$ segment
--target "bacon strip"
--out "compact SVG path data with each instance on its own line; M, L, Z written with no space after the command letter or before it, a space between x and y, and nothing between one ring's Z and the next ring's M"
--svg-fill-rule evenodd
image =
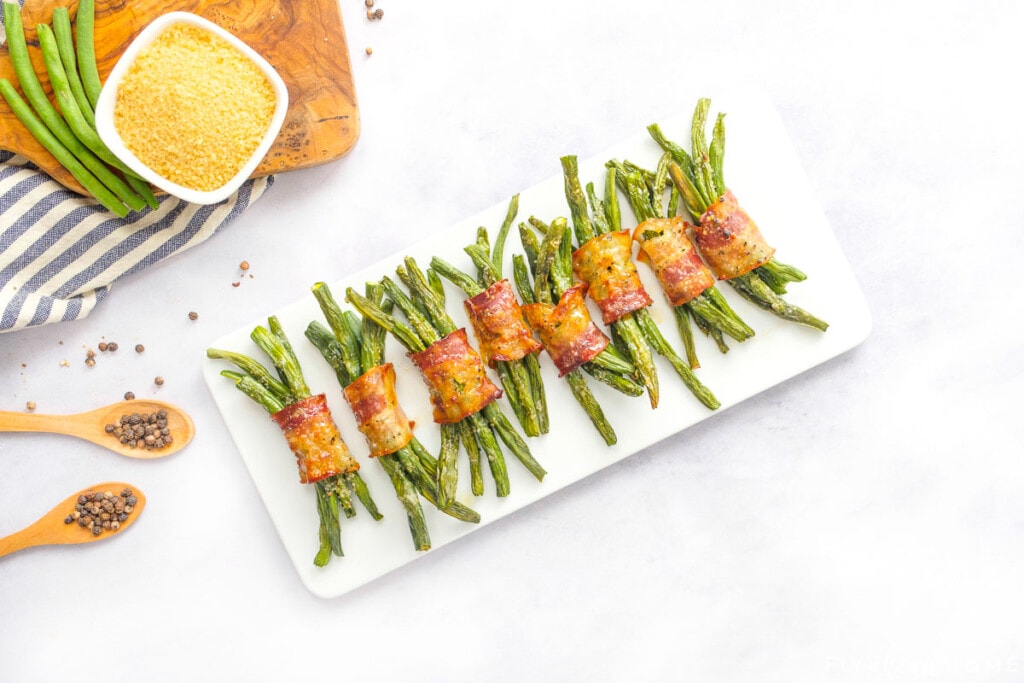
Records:
M609 344L609 339L592 321L585 302L587 284L580 283L564 291L557 305L538 303L523 305L523 311L529 324L539 335L545 349L558 369L560 378L597 356Z
M686 232L689 225L679 216L671 218L655 218L644 221L634 229L633 238L641 245L639 259L651 266L671 304L677 307L692 300L714 284L715 278L712 272L703 262Z
M300 482L305 484L319 481L329 476L353 472L359 469L359 464L352 456L333 419L324 394L320 394L302 399L272 414L271 418L276 422L283 432L291 450L297 459Z
M601 310L604 323L609 324L629 313L650 305L652 301L644 289L631 258L632 238L628 230L602 234L589 240L572 254L573 269L577 278L588 284L589 294Z
M727 280L744 274L772 259L775 250L765 240L756 224L740 206L731 190L726 190L722 197L707 209L694 229L698 247L714 274L720 279Z
M484 364L479 355L468 343L465 327L460 328L422 351L408 355L419 369L430 393L434 421L440 424L455 423L481 410L502 395L502 391L487 378Z
M465 301L464 305L480 345L480 354L489 367L494 367L496 361L514 361L541 350L542 346L532 335L524 320L520 306L507 279L502 279L489 287L481 293Z
M409 420L398 402L395 387L395 372L392 363L386 363L372 368L343 389L343 393L354 414L360 431L365 437L370 450L370 457L377 457L393 453L406 446L414 436Z

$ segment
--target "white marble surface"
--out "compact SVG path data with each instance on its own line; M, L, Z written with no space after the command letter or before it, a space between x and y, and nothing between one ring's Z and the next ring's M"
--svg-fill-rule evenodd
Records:
M161 462L127 462L63 437L0 436L0 535L15 531L79 486L114 478L135 482L151 501L139 526L110 544L26 551L0 560L0 681L60 681L99 672L145 680L268 680L331 677L372 680L1014 681L1024 679L1024 474L1019 396L1024 380L1016 269L1024 254L1024 140L1013 68L1024 56L1017 37L1024 11L1014 2L856 3L837 8L809 2L642 3L545 2L437 4L377 1L385 19L367 23L362 2L343 0L362 117L362 138L349 156L327 166L283 176L250 211L211 241L122 283L86 321L0 336L0 408L19 410L31 399L39 412L70 412L119 399L126 389L182 404L194 413L200 433L187 451ZM865 344L336 601L317 599L300 584L202 380L198 362L208 342L304 295L311 281L353 272L551 175L564 152L587 157L656 120L691 109L693 94L753 86L762 89L776 105L814 187L820 202L868 298L875 328ZM87 369L83 351L105 337L121 344L117 355ZM254 277L233 288L243 258Z

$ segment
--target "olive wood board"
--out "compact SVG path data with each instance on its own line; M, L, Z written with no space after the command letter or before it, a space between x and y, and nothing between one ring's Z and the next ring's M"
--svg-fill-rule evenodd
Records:
M280 74L288 89L289 105L285 122L273 145L251 177L257 177L318 165L339 158L349 151L359 136L359 117L347 43L337 0L130 0L96 0L95 39L97 61L101 79L105 80L126 47L150 21L169 11L187 11L206 18L237 36L270 62ZM84 189L31 135L5 103L0 99L0 148L23 155L63 185L84 195ZM74 23L78 0L26 0L22 12L31 59L47 93L51 92L34 28L40 23L50 23L54 7L67 6ZM0 46L0 76L16 83L6 44Z
M652 411L646 396L631 399L587 377L590 386L617 433L618 444L607 447L543 353L541 360L551 422L549 434L528 440L532 453L549 472L542 483L535 480L512 455L507 455L511 494L497 499L486 465L484 496L471 496L466 453L460 453L458 499L482 514L479 526L456 521L422 502L433 544L425 554L414 551L406 518L383 468L366 457L367 450L333 372L302 334L310 321L324 319L310 291L296 291L296 301L212 342L209 346L240 351L265 361L248 334L270 314L278 316L295 349L312 392L325 394L343 436L362 465L361 472L385 518L377 523L361 508L355 518L341 520L344 557L333 557L324 569L313 566L319 529L314 489L299 483L295 463L282 435L265 411L218 374L228 363L201 358L205 379L278 534L304 585L319 597L336 597L428 554L463 552L467 571L473 571L468 547L442 547L503 517L855 347L869 335L871 319L867 304L771 102L757 92L742 91L713 96L711 110L727 112L725 178L747 211L754 217L781 261L805 270L808 280L791 285L786 299L831 323L826 333L782 320L751 305L725 284L719 288L737 311L756 331L756 336L721 355L711 340L695 332L701 367L696 374L722 401L718 411L709 411L687 391L668 363L657 357L661 392L660 405ZM477 226L486 226L494 236L506 213L505 201L359 272L333 278L331 273L309 275L326 281L340 303L348 285L361 292L365 283L392 274L405 256L413 256L423 268L434 254L471 274L476 272L463 247L474 241ZM396 369L398 396L422 443L436 455L440 440L424 385L401 345L389 336L385 353ZM642 128L654 119L638 121L638 134L579 165L581 183L592 181L600 194L604 185L604 162L611 158L627 159L650 168L656 164L661 151ZM535 215L546 221L569 215L558 158L551 158L552 178L520 193L517 223ZM641 264L637 268L654 301L650 311L663 334L678 350L682 347L673 316L650 269ZM690 111L658 121L668 137L689 147ZM466 325L462 292L446 282L447 309L458 325ZM514 227L504 248L504 275L510 276L512 254L523 253ZM687 457L687 439L677 437L664 457ZM829 415L779 415L780 420L828 421ZM620 194L624 229L635 225L628 203ZM837 365L829 370L829 385L846 382ZM515 421L505 397L498 401L505 413ZM565 523L585 528L587 520L575 519ZM500 535L502 524L483 531ZM402 582L403 572L388 578ZM529 553L528 540L520 550Z

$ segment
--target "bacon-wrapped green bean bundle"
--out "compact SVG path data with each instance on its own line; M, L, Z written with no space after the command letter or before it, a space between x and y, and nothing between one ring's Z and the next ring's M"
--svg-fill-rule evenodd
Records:
M706 142L705 129L711 100L702 97L696 106L691 127L691 154L667 139L656 123L648 127L648 131L657 143L672 156L674 163L669 165L669 174L682 196L688 212L698 222L693 231L702 255L718 278L727 282L742 296L756 305L783 318L825 331L829 324L783 299L787 284L804 280L807 276L795 267L779 263L774 257L775 250L767 243L756 224L742 208L724 180L723 165L725 139L724 114L717 115L710 145Z
M290 449L296 458L300 482L315 487L320 525L320 546L313 563L324 567L332 555L343 556L340 537L339 506L347 518L357 514L351 500L353 492L374 519L382 519L358 471L359 465L350 452L339 431L323 394L312 395L306 383L300 366L289 341L277 318L271 316L267 327L257 326L251 334L252 340L271 360L278 377L253 358L237 352L212 348L207 349L208 358L230 361L238 370L222 370L221 374L234 382L237 388L264 408L281 430Z

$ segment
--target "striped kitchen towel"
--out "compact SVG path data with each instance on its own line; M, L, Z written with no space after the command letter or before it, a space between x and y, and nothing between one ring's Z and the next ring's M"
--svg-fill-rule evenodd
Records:
M132 213L121 220L91 199L71 192L42 172L22 156L0 150L0 333L61 321L69 321L85 317L108 294L114 282L206 240L236 217L274 182L272 177L249 180L230 198L213 205L194 205L170 196L160 197L160 207Z

